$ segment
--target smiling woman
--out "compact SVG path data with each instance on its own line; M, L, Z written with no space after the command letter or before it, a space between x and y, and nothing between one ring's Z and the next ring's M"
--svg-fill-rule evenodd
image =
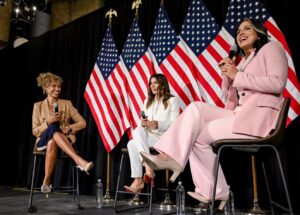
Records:
M166 78L163 74L155 74L150 77L148 85L148 95L141 110L141 120L139 124L132 133L132 140L129 141L127 146L129 154L131 167L131 177L135 179L130 186L124 186L126 191L133 192L139 192L144 188L144 183L150 183L154 178L153 169L149 167L146 163L142 163L141 157L139 156L139 152L149 152L149 147L152 147L175 120L179 114L179 105L177 100L174 96L170 94L170 90L168 82ZM145 165L145 174L142 180L142 173L143 169L141 165Z
M188 160L190 165L193 181L196 188L194 192L187 192L191 197L205 203L211 202L211 190L213 179L213 171L216 157L210 145L217 140L224 139L254 139L267 136L275 127L279 112L283 102L283 98L282 93L287 80L288 62L283 48L278 42L268 42L268 38L265 27L256 20L250 19L244 19L239 24L236 33L236 45L239 47L238 52L242 58L239 64L235 65L234 59L226 58L219 63L222 74L222 88L226 101L225 108L216 107L203 102L194 102L189 105L172 125L168 131L162 136L154 146L161 154L155 156L142 152L141 155L144 161L150 166L156 169L169 169L174 172L169 181L174 181L183 170ZM229 198L229 188L223 173L221 169L218 174L216 199L221 201L218 209L222 211Z
M45 174L41 191L45 193L51 192L51 176L53 172L57 158L57 151L59 147L61 149L73 159L79 169L87 173L93 166L93 162L89 162L80 157L74 150L72 146L76 139L74 133L86 127L86 122L69 100L58 99L61 92L62 78L49 72L46 73L41 73L37 78L38 86L43 89L43 93L47 96L45 100L35 103L34 106L32 116L32 132L35 137L36 135L36 146L37 150L46 150Z

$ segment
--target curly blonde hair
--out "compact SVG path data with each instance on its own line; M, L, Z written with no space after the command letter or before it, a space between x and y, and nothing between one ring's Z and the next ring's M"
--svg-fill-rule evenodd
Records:
M36 78L38 87L41 87L43 90L44 95L46 92L46 88L52 84L50 83L57 82L61 85L63 83L63 79L61 77L50 72L46 72L44 73L40 73L38 77Z

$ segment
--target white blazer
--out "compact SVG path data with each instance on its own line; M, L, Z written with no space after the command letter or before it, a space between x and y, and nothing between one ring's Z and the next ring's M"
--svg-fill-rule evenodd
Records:
M155 101L150 107L146 108L147 98L144 102L142 110L144 111L146 116L147 116L148 120L152 121L153 120L158 121L158 129L155 129L150 131L148 130L149 135L153 135L157 137L160 137L170 126L177 118L180 113L180 110L178 101L175 96L168 99L168 106L165 110L164 104L160 101L159 103Z

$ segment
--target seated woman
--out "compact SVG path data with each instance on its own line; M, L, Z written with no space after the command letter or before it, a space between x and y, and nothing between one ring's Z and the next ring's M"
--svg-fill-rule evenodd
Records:
M46 149L45 168L45 174L41 190L43 193L47 193L51 192L51 178L57 159L57 151L59 147L61 149L73 159L79 169L87 173L93 166L93 162L89 162L80 157L75 151L72 146L76 139L74 133L86 127L86 122L69 100L58 99L61 92L62 78L49 72L45 73L41 73L37 78L38 86L43 89L43 93L48 96L43 101L37 102L34 105L32 117L32 134L37 137L36 142L36 146L37 150L42 150ZM70 123L72 119L73 124Z
M213 170L216 156L211 147L211 143L217 140L222 139L246 138L250 139L267 136L271 130L275 128L279 112L284 99L282 93L287 81L288 64L284 49L279 42L269 42L267 31L265 27L257 20L245 18L240 23L237 28L235 40L238 47L238 52L242 58L237 67L234 59L224 58L219 64L222 74L222 89L227 100L224 108L216 107L200 102L195 102L190 104L155 145L154 148L162 153L157 156L150 155L146 153L142 153L143 160L155 169L169 169L174 172L170 180L174 181L183 169L189 159L192 176L195 187L195 192L188 192L189 195L202 202L208 203L212 196ZM229 189L221 168L217 180L216 199L221 201L219 209L223 209L229 197Z
M153 146L164 132L168 129L172 122L174 122L180 111L178 102L176 98L170 94L169 84L166 78L163 74L155 74L150 77L148 88L148 96L144 103L141 111L142 115L140 125L136 127L132 134L133 139L129 141L127 146L129 154L131 167L131 175L134 180L130 186L124 186L125 190L131 192L140 192L144 187L144 182L149 183L154 177L153 169L146 164L144 164L145 168L145 173L143 179L142 178L143 169L142 162L139 152L149 152L149 147Z

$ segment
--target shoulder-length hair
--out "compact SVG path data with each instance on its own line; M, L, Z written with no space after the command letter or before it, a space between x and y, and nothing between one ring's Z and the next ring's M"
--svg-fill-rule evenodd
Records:
M173 95L171 95L170 90L169 84L167 78L162 74L155 74L150 77L148 85L148 99L146 105L146 109L149 108L154 101L155 99L155 94L153 94L150 87L152 78L156 78L157 81L159 85L158 86L158 95L157 93L158 99L162 99L162 103L164 104L165 110L168 106L168 99L171 97L173 97Z
M244 22L247 21L252 25L252 27L258 35L259 39L254 42L253 46L255 49L255 55L260 49L260 48L270 41L269 38L269 36L266 28L259 20L251 18L243 18L239 23L236 28L235 35L235 43L237 47L237 54L241 56L245 56L245 54L243 50L238 46L237 39L237 34L239 26Z

